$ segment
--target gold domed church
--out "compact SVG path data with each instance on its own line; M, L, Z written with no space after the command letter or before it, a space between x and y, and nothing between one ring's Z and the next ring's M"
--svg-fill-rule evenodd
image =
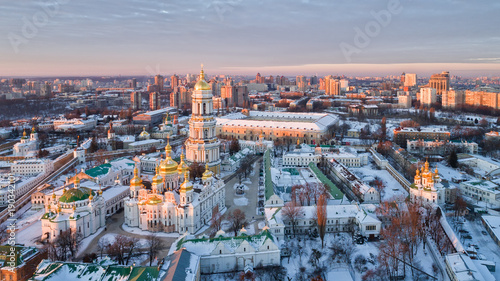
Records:
M46 213L41 217L42 229L42 239L54 240L63 232L69 229L76 231L81 234L83 238L87 237L96 232L101 227L105 227L106 204L106 200L104 199L102 189L96 192L89 188L80 186L80 180L77 175L72 186L68 184L69 190L65 187L61 196L57 196L54 192L46 202L45 209Z
M182 153L179 164L170 157L172 149L168 141L165 149L166 157L156 168L155 175L152 180L151 189L147 189L143 184L137 166L134 171L134 177L130 182L130 197L125 200L125 223L131 227L138 227L142 230L168 232L186 233L193 234L209 223L212 216L212 211L217 205L220 211L225 210L225 191L223 181L219 178L220 168L219 148L220 143L215 134L215 126L216 122L213 117L212 96L210 88L204 79L204 74L202 70L193 95L193 112L189 122L190 126L189 138L186 142L186 159ZM201 162L205 164L206 169L200 182L194 182L190 181L188 165L194 162Z
M440 178L437 167L433 173L429 168L429 164L427 160L424 165L420 170L418 169L416 170L416 174L414 178L414 183L410 187L410 194L412 202L419 201L423 203L428 203L443 204L445 200L445 190Z

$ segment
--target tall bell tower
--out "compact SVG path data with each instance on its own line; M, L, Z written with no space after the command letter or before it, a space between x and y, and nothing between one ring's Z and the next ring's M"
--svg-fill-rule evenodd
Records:
M212 89L206 81L202 65L201 73L198 81L195 86L192 96L192 114L189 123L189 138L185 141L186 153L186 159L189 164L196 162L207 164L210 170L216 174L220 174L220 142L216 136L216 121L214 117Z

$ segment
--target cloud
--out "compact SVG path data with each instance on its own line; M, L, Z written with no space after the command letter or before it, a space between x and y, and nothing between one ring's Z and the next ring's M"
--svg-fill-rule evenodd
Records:
M46 60L73 70L82 71L78 63L84 58L87 73L91 73L93 69L116 69L112 65L120 65L120 69L131 73L141 71L148 65L161 64L164 71L176 71L181 68L194 70L202 60L209 67L220 69L227 67L266 67L299 65L348 64L339 46L343 42L354 45L357 27L362 30L374 19L372 13L386 9L389 1L309 0L182 0L109 0L105 1L45 0L41 1L12 1L0 3L0 10L4 12L0 20L0 56L5 69L0 69L0 74L8 75L10 71L20 71L21 62L30 61L30 68L41 73L58 69L47 69ZM352 56L351 63L362 64L461 63L473 63L482 58L499 58L500 54L498 33L500 2L493 0L484 1L436 0L401 1L402 13L393 15L388 25L381 28L379 33L371 39L368 45ZM22 35L25 19L32 20L35 15L58 1L62 1L56 14L50 17L48 23L38 29L36 36L19 45L19 52L15 53L7 34ZM491 63L498 63L498 60L482 60ZM76 65L66 65L72 61Z

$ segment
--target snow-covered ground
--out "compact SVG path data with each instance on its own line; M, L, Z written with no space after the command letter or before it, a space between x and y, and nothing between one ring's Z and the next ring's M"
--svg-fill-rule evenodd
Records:
M379 253L378 248L381 242L368 242L360 245L351 242L350 234L346 233L328 234L325 237L325 243L322 249L320 238L310 240L301 238L300 243L298 237L284 243L291 249L291 255L290 259L284 257L282 264L285 268L287 272L287 277L297 281L299 273L305 270L306 274L303 276L307 278L307 273L311 274L315 267L311 261L311 255L315 249L322 253L319 261L320 267L325 266L325 276L330 272L336 272L339 270L346 273L350 272L353 279L357 281L362 279L363 274L370 269L375 269L378 265L377 257ZM414 265L431 276L434 276L433 267L434 261L430 254L427 250L423 250L423 245L421 242L414 260ZM347 265L344 261L338 259L339 256L334 254L331 246L340 244L343 244L352 251L351 258L351 267ZM366 261L360 268L360 272L355 266L355 261L358 256L362 256ZM406 280L412 280L411 271L407 268L407 272Z
M80 246L79 250L76 256L78 256L86 250L91 242L92 242L94 238L98 236L104 229L105 228L101 227L93 234L83 239Z
M235 198L233 201L236 206L247 206L249 201L248 200L248 199L244 197L239 197L241 198Z
M479 256L484 256L485 260L491 261L498 265L500 264L500 248L494 241L489 234L484 235L481 231L486 231L485 227L482 224L480 218L475 221L466 220L464 224L462 225L462 229L469 231L472 238L471 240L465 240L464 246L466 247L470 244L474 244L479 246L477 252ZM497 269L496 272L491 272L497 280L500 280L500 270Z
M473 178L465 173L461 172L456 169L447 166L441 163L437 163L438 171L441 178L442 179L449 181L451 183L453 178L458 179L465 178L463 179L468 179Z
M385 188L384 190L385 192L382 197L382 201L390 199L394 197L400 197L405 198L409 195L403 187L402 187L400 183L393 178L387 170L378 170L369 166L365 166L357 168L349 168L349 170L358 176L361 180L366 181L371 180L377 177L383 181Z
M41 223L40 219L44 212L44 210L35 211L31 209L28 210L20 210L25 212L17 218L16 225L17 230L16 233L16 243L23 244L27 246L41 246L34 243L40 238L42 234ZM32 205L28 203L29 207Z
M124 223L123 225L122 223L122 229L127 232L140 235L150 235L154 233L148 231L144 231L139 228L134 227L130 227L128 226ZM160 237L179 237L179 234L177 233L169 233L159 232L155 232L154 234Z
M35 246L39 247L40 246L35 243L40 238L42 234L42 230L41 221L38 220L32 224L21 230L16 233L16 243L23 244L26 246Z
M99 241L106 242L105 244L113 244L115 241L116 237L118 234L113 233L109 233L104 235L99 239ZM139 239L137 246L138 248L145 247L146 243L147 245L147 240L145 239Z

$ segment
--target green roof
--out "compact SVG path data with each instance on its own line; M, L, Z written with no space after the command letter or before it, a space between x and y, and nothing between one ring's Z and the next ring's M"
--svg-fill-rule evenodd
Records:
M108 163L103 164L90 169L85 171L86 174L94 178L98 177L99 176L106 175L111 167L112 166L111 163L119 161L125 159L130 160L126 157L122 157L113 160ZM135 165L135 161L134 163L131 159L130 162L131 163L125 163L128 165L132 167Z
M110 166L111 168L111 164L107 163L101 165L85 171L86 174L94 178L95 178L99 176L107 174L109 171Z
M81 188L75 189L73 188L66 191L59 199L60 202L67 203L78 201L85 200L89 198L91 191L93 196L96 194L88 188L84 187L79 187Z
M329 187L329 190L331 194L334 199L342 199L344 195L337 187L337 186L326 177L313 162L309 162L309 167L315 174L322 183Z
M274 186L272 181L271 172L270 150L269 149L265 152L264 156L265 176L265 195L267 201L274 193Z
M10 261L10 258L7 256L11 254L11 246L9 245L3 245L5 246L0 246L0 264L2 264L4 266L8 266L8 265L4 263L8 260ZM16 246L12 247L16 250L14 250L15 260L15 266L17 266L21 264L23 262L22 259L20 252L21 251L23 247Z
M116 265L104 266L96 264L61 262L52 262L45 260L40 263L39 268L35 273L31 280L44 280L48 281L53 280L61 280L61 278L65 278L66 280L107 281L156 281L159 274L159 271L157 267L129 266L122 266Z

